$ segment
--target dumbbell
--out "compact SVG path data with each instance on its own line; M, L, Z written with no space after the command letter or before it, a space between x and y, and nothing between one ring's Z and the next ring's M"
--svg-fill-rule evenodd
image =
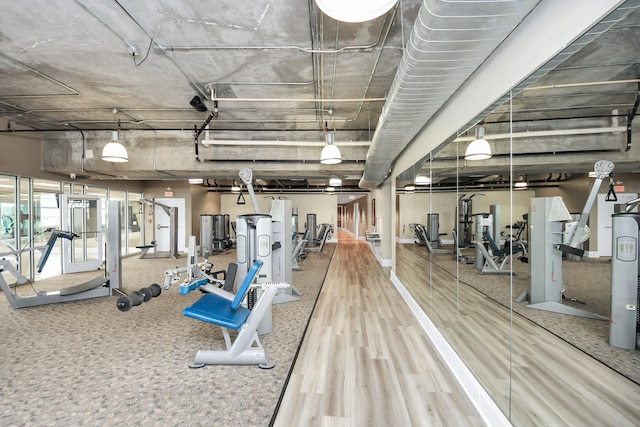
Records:
M161 293L161 289L160 285L154 283L148 287L142 288L138 291L135 291L127 295L123 295L119 297L116 304L118 309L123 312L129 311L132 307L141 305L144 301L145 302L149 301L152 297L158 297Z
M160 295L162 290L159 284L154 283L148 287L144 288L142 288L138 291L142 293L144 297L143 302L145 302L149 301L152 297L156 297Z

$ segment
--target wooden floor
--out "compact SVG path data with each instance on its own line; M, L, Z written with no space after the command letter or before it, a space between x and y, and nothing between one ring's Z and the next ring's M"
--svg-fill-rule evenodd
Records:
M404 285L457 353L501 410L507 415L512 424L519 427L530 426L640 426L640 387L636 384L533 322L519 315L512 316L507 307L491 300L470 286L456 286L454 277L429 263L413 251L398 249L396 253L398 273L402 275ZM430 286L424 282L429 277Z
M482 426L481 418L442 362L419 324L389 279L389 272L380 266L366 244L340 231L338 244L275 421L274 426Z

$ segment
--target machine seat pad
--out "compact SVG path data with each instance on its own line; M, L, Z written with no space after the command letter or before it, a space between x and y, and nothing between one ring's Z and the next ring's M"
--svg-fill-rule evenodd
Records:
M240 305L235 311L231 307L231 301L215 294L208 293L203 296L193 304L183 310L183 315L189 317L205 322L211 323L223 327L234 330L238 330L246 321L250 313L250 310Z

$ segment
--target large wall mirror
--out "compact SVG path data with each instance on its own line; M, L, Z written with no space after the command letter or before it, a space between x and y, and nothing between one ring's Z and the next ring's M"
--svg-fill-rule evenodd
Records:
M562 53L466 123L409 169L394 173L396 194L395 274L489 395L493 402L514 425L637 425L640 400L640 350L615 347L609 343L612 278L612 215L640 194L635 140L640 128L629 114L637 101L639 84L632 67L619 66L612 82L610 70L587 70L590 61L588 51L563 61ZM493 155L485 160L465 160L466 148L483 133ZM584 233L574 253L557 249L575 235L576 226ZM613 175L597 171L601 161L614 163ZM599 411L596 406L605 401L617 406ZM617 43L628 43L619 30Z

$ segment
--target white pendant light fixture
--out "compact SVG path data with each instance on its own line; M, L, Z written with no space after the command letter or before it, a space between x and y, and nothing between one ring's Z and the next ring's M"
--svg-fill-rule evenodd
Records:
M112 131L112 141L105 145L102 152L102 160L110 162L128 162L128 154L126 149L119 141L119 131Z
M476 128L476 136L475 140L471 142L468 146L466 150L465 156L465 160L469 160L473 161L478 160L486 160L492 157L491 148L489 144L484 138L484 126L480 126Z
M188 180L189 184L195 185L202 184L203 184L204 180L201 178L191 178Z
M414 181L415 185L419 186L430 185L431 183L432 182L430 177L423 175L417 175Z
M386 13L396 4L398 0L316 0L317 5L323 13L338 21L354 23L368 21L379 17Z
M514 187L517 189L526 189L528 186L527 178L523 176L521 176L519 181L514 183Z
M330 132L326 132L326 139L327 145L322 149L320 163L323 164L337 164L342 162L341 153L338 147L333 144L334 140L334 135Z

